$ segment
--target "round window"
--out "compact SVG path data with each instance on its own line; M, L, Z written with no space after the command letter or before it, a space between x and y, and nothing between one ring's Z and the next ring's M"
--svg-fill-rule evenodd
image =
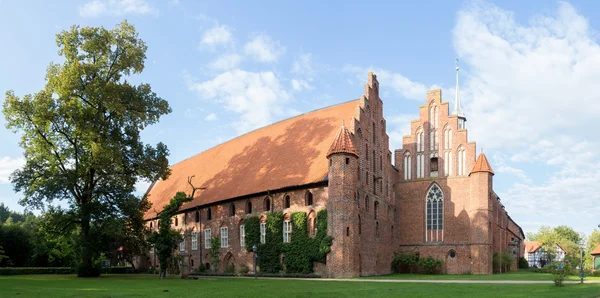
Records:
M450 258L455 258L456 256L456 252L453 250L451 250L449 254Z

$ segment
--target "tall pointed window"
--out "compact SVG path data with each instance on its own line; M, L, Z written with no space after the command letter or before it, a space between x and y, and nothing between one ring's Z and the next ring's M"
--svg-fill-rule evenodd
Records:
M452 164L453 166L452 157L452 151L446 151L444 157L444 170L445 176L449 176L452 175Z
M424 159L424 155L422 154L418 154L417 157L417 178L424 178Z
M438 145L437 130L433 129L430 132L430 150L433 151L437 151Z
M451 149L453 144L452 135L452 131L448 126L444 131L444 149Z
M443 194L441 189L438 184L433 184L429 190L426 197L426 241L429 242L439 241L443 241Z
M407 151L405 154L404 159L404 163L403 167L404 171L404 179L407 180L411 179L411 172L412 168L411 157L410 152Z
M424 136L422 128L418 128L416 134L417 152L423 152L424 150Z
M464 147L460 147L457 152L458 166L457 164L458 175L467 175L466 170L466 156L465 152Z

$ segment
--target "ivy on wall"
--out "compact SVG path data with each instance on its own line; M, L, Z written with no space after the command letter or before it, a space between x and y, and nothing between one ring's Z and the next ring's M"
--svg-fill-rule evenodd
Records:
M245 239L245 245L248 252L253 252L253 245L260 245L260 229L259 225L261 220L256 216L252 216L245 219L244 223Z
M270 213L267 217L266 224L266 244L260 244L260 221L257 216L249 217L245 221L246 250L252 252L252 246L256 243L258 250L260 271L264 273L279 273L283 268L281 260L282 254L284 257L285 273L311 273L314 261L325 262L326 256L331 250L333 238L327 235L327 210L322 210L317 213L316 234L314 238L308 235L306 212L298 212L291 214L290 219L292 227L291 243L283 243L283 213L279 211Z

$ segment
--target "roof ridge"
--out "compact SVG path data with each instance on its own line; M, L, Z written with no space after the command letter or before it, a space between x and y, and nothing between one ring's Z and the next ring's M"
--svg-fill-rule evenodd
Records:
M218 147L222 145L227 143L245 136L256 131L278 124L282 122L294 119L305 115L311 113L323 110L345 104L355 101L359 101L361 99L353 99L355 100L350 100L336 104L328 106L314 110L305 112L294 116L289 118L282 119L276 122L274 122L265 126L262 126L247 132L243 134L223 142L215 145L200 152L189 157L179 161L176 163L168 166L170 167L185 161L193 158L200 154Z

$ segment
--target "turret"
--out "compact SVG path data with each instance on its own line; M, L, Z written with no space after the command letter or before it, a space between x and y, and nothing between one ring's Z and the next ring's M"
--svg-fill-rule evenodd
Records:
M471 190L470 208L469 216L471 220L471 231L470 235L472 264L471 273L476 274L492 274L492 269L491 263L492 261L492 225L493 209L491 197L493 187L492 182L492 177L494 173L485 155L486 154L480 153L469 175Z
M328 215L328 234L333 237L333 243L330 252L327 257L327 270L331 277L353 277L359 275L359 265L356 261L358 257L358 224L357 220L358 212L356 193L358 182L358 170L359 164L357 151L353 141L353 136L343 123L341 127L333 141L327 155L329 165L328 180L328 201L327 205Z

